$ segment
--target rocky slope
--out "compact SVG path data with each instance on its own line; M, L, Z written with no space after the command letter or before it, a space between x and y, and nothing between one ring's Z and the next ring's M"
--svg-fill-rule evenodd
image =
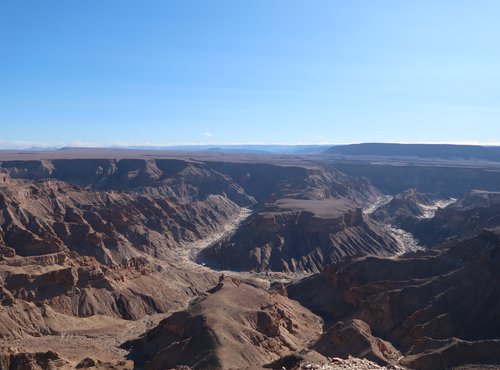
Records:
M199 260L213 266L237 270L274 271L319 271L323 266L350 256L360 254L391 255L399 251L399 246L380 224L365 217L362 212L362 206L379 196L379 192L363 179L353 179L331 169L308 169L305 177L278 187L274 191L247 221L231 236L203 251Z
M407 224L406 229L411 232L419 239L422 244L429 246L434 246L442 243L473 236L481 233L484 228L494 228L500 225L500 193L475 190L466 193L464 197L460 199L456 202L445 208L437 210L434 217L430 219Z
M438 198L433 194L425 194L419 193L414 189L410 189L402 193L393 196L391 200L377 208L370 216L378 221L391 224L413 234L418 240L421 245L432 247L440 244L478 235L484 229L500 226L500 193L481 190L471 190L458 200L454 199L443 200Z
M429 214L438 199L435 194L423 194L418 192L414 189L409 189L392 197L390 201L376 209L371 215L374 218L379 221L395 225L402 226L411 222L416 219L422 218L426 218L433 215Z
M207 166L219 172L227 175L245 189L246 193L254 197L260 204L272 202L285 197L304 199L347 198L363 204L369 201L375 196L380 195L380 191L376 188L365 178L349 176L333 168L329 164L313 163L284 163L280 164L262 163L248 163L208 162Z
M178 163L173 166L176 172L165 174L166 168L155 162L125 160L109 161L77 161L71 165L63 161L28 163L6 162L1 165L11 178L0 184L0 243L15 249L18 255L40 255L64 250L95 257L102 263L117 263L144 252L151 256L166 259L169 250L183 242L197 240L216 230L239 212L241 206L251 205L255 200L245 194L243 189L229 179L196 163L186 163L184 168L178 168Z
M181 365L189 366L193 369L229 369L258 368L282 357L305 348L309 342L317 338L321 331L321 322L320 318L277 292L269 292L234 278L221 277L220 282L204 297L195 302L189 309L175 313L139 339L126 343L125 346L131 348L130 357L138 367L146 369L160 369L171 368Z
M277 208L269 206L252 215L232 236L204 250L200 260L211 265L237 270L256 271L283 271L287 272L304 271L314 272L331 263L339 261L347 257L360 254L393 255L399 251L399 247L395 239L387 232L383 226L367 218L362 212L361 208L350 201L339 199L296 201L296 199L282 201Z
M86 358L77 364L73 364L65 359L57 353L52 351L40 352L18 352L7 349L4 351L0 352L0 368L12 370L44 370L67 369L83 369L106 370L132 370L135 365L130 361L126 361L108 362Z
M415 369L438 369L465 364L478 363L484 364L500 362L500 316L499 296L500 270L500 231L495 229L468 240L457 242L438 251L422 252L393 259L370 257L357 258L332 265L319 274L289 286L288 291L289 296L323 317L327 322L336 323L317 344L316 350L323 354L336 353L348 353L356 356L370 354L370 358L380 363L390 363L397 348L404 357L401 363ZM353 332L359 345L353 346L351 339L354 335L343 335L346 326ZM338 322L353 319L357 320L343 325ZM387 340L394 348L386 344Z
M0 338L20 338L26 335L57 334L62 333L66 325L73 326L77 323L78 317L93 317L99 315L130 320L135 320L149 314L166 312L183 307L192 296L202 293L209 284L214 281L215 276L209 273L195 271L189 274L181 269L173 267L167 269L165 265L155 265L144 259L133 258L122 264L106 266L89 257L72 258L63 253L38 257L19 257L7 258L0 262L0 297L2 305L0 311Z
M0 278L2 299L0 333L3 338L62 333L65 324L76 322L76 318L103 315L107 317L135 320L150 314L166 312L184 307L191 298L201 293L216 280L216 275L206 271L190 271L188 267L180 265L178 249L187 243L200 240L224 229L226 224L239 215L243 206L251 205L256 201L232 180L196 162L152 160L56 160L52 161L17 161L3 162L0 186Z

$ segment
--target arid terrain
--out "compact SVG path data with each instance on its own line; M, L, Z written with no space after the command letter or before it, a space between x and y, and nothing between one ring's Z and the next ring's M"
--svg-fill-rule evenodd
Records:
M330 369L456 369L500 368L500 165L493 150L484 152L476 148L437 148L431 158L417 156L419 148L345 147L309 154L288 154L68 148L54 151L0 151L0 369Z

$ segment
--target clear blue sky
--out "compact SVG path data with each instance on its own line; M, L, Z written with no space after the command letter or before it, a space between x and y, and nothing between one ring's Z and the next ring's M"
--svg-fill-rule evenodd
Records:
M500 0L364 0L305 0L199 1L53 0L5 0L0 2L0 146L40 143L46 145L228 143L334 143L378 141L421 142L500 142Z

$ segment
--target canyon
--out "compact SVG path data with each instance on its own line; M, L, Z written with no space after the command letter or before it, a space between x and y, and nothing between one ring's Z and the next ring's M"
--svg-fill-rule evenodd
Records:
M88 368L107 369L216 369L299 368L355 366L420 369L468 368L500 365L499 269L500 227L500 165L488 154L475 161L445 157L440 161L388 154L329 151L322 154L271 154L70 148L43 152L0 152L0 369Z

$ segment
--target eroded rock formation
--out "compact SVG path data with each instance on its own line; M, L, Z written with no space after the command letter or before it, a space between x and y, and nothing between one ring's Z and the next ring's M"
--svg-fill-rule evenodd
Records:
M435 251L421 252L396 259L387 259L372 257L357 258L332 265L319 274L288 287L288 295L321 316L328 322L334 323L352 318L361 320L369 325L371 334L379 339L372 341L372 348L380 338L388 341L405 355L403 364L416 369L441 369L444 365L449 366L470 363L498 363L500 350L499 288L500 278L500 235L498 230L490 230L477 237L456 243ZM335 351L346 351L355 356L366 352L366 346L359 346L359 353L351 352L350 343L346 341L344 346L336 346ZM328 351L328 346L319 346L322 352ZM331 329L334 333L339 331L335 326Z
M130 358L139 366L149 369L161 369L184 365L197 369L221 369L258 367L293 352L302 350L311 341L317 338L321 331L321 319L295 302L275 292L268 292L242 281L226 277L212 293L194 303L188 310L178 312L161 322L157 327L145 334L143 338L129 342L125 346L131 348Z

